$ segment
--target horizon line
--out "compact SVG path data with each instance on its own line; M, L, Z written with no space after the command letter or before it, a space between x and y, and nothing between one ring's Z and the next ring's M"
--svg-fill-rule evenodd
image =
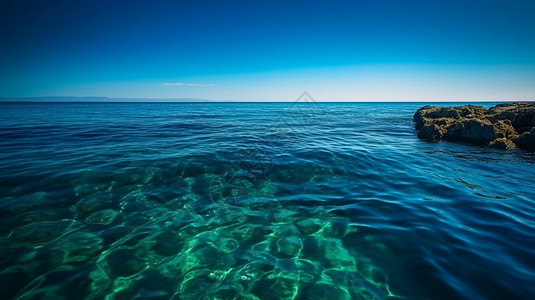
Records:
M35 97L0 97L0 102L41 102L45 103L62 102L66 103L73 102L95 103L112 102L123 102L156 103L160 102L177 103L202 103L206 102L217 103L251 103L249 102L259 103L295 102L299 100L230 100L219 100L196 98L178 97L158 98L136 97L116 97L94 96L39 96ZM357 102L405 102L409 103L434 102L449 102L453 103L458 102L517 102L535 102L535 99L529 100L510 99L506 100L477 100L473 99L453 100L436 99L420 100L375 99L353 100L346 99L328 100L319 100L315 99L314 102L344 102L348 103Z

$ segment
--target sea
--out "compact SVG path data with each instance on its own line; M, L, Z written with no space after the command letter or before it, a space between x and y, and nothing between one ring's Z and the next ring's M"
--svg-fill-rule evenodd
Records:
M449 142L430 143L417 138L412 117L417 109L427 104L452 106L464 103L418 103L412 102L350 103L318 102L307 99L291 102L265 103L85 103L81 102L43 103L0 103L0 289L2 299L385 299L535 299L535 153L519 149L503 150ZM497 103L476 103L489 108Z

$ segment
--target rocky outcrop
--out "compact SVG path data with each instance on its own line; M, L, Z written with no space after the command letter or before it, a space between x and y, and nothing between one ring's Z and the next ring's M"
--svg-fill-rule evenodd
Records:
M535 103L529 102L498 104L490 109L480 106L469 105L454 107L437 107L428 105L418 109L413 118L420 139L434 141L445 140L482 145L505 149L518 147L529 149L535 149Z

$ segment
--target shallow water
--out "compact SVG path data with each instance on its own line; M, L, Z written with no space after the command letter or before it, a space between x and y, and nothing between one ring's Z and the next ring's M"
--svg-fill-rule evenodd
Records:
M535 155L522 150L498 150L445 142L428 143L418 140L411 120L414 112L422 103L10 103L0 104L0 289L4 298L37 299L83 298L98 299L528 299L535 299Z

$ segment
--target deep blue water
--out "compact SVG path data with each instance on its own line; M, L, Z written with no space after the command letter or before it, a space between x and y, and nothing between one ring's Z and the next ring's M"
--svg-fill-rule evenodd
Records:
M446 142L429 143L418 140L412 122L412 115L423 103L8 103L0 104L0 289L3 299L83 299L391 299L535 299L535 154L520 150L499 150Z

